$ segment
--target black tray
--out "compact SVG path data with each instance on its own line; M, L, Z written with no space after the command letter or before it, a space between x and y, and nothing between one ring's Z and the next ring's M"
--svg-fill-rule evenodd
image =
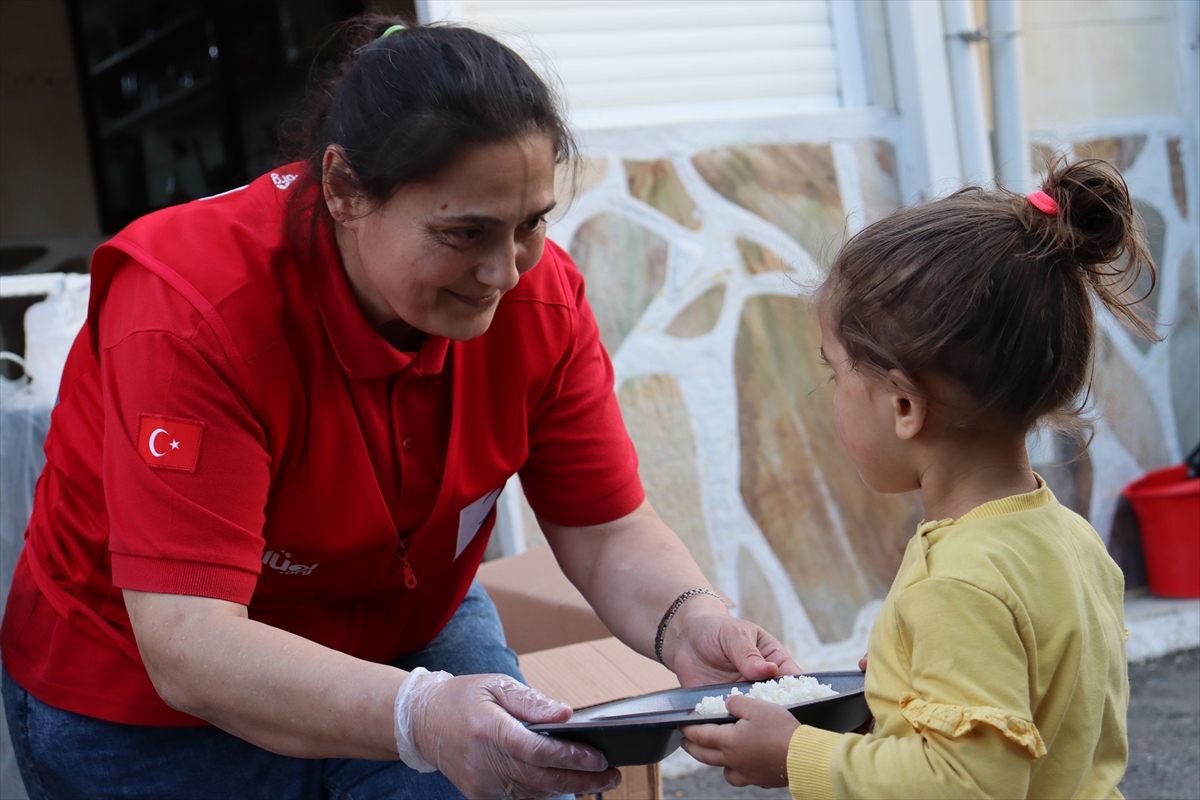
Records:
M531 731L590 745L604 753L610 766L627 766L657 763L679 747L682 736L678 726L699 723L728 723L736 721L733 716L701 716L691 710L704 696L727 695L734 686L746 694L753 682L740 682L665 691L577 710L567 722L528 725ZM863 673L856 671L807 673L837 691L836 695L787 707L801 723L840 733L856 729L871 717L863 693Z

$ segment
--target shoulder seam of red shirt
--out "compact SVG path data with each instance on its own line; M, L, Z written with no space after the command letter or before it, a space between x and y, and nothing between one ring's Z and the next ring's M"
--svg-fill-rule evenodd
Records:
M122 241L111 246L128 254L136 261L165 281L182 294L208 322L233 368L246 398L254 408L261 409L261 396L236 342L224 319L204 294L182 275L146 252L136 242Z

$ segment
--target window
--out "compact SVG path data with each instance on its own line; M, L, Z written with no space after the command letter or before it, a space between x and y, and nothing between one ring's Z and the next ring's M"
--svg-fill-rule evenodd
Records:
M504 40L546 75L561 82L573 122L583 128L652 124L720 118L763 116L831 110L863 102L848 89L861 87L863 73L854 4L824 0L741 0L732 3L709 0L560 0L428 0L419 6L425 19L453 19L475 26Z

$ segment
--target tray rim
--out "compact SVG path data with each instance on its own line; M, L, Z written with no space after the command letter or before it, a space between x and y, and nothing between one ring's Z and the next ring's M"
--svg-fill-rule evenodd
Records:
M677 728L684 725L705 724L725 724L736 722L737 718L731 715L719 716L705 716L692 713L685 716L675 716L670 719L619 720L585 720L531 724L527 726L531 732L552 734L558 732L585 730L603 730L611 728L634 729ZM669 689L580 708L576 712L586 711L633 700L671 694L685 689L690 690L726 688L723 694L728 694L728 688L746 686L761 681L736 681L727 683ZM834 695L782 706L789 711L811 705L830 702L863 694L866 686ZM832 677L849 677L866 676L863 672L856 670L829 671L801 673L813 678Z

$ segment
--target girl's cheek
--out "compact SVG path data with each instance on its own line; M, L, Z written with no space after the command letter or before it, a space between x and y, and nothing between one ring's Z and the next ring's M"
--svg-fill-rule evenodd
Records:
M839 398L839 394L835 389L833 408L833 413L835 425L840 441L845 445L847 444L846 429L844 418L844 402Z

